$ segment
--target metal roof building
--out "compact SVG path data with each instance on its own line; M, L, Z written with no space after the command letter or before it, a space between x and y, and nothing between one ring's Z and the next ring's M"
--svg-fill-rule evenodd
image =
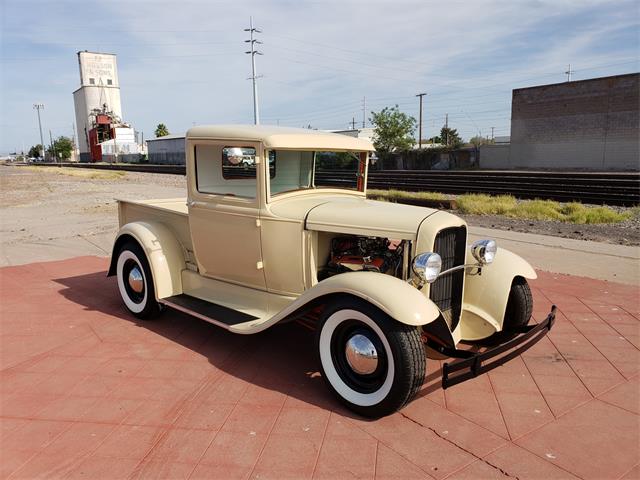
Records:
M185 135L169 135L165 136L147 140L148 158L149 163L155 164L185 165Z

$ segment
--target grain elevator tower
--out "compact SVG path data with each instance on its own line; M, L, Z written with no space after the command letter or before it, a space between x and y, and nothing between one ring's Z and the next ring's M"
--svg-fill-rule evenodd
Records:
M122 114L116 58L115 54L98 53L85 51L77 52L80 72L80 88L73 92L78 138L78 144L81 162L100 161L97 144L115 137L114 127L121 124Z

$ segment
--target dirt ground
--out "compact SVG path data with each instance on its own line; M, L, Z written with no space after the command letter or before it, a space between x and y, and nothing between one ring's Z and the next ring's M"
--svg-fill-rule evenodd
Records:
M98 243L94 240L103 237L112 239L117 230L117 207L116 198L143 199L178 197L185 196L185 177L176 175L159 175L139 173L126 173L108 178L90 178L59 174L53 170L35 169L13 166L0 166L0 231L3 257L23 246L35 252L35 247L40 244L44 247L52 242L71 247L80 236L90 243ZM5 258L3 264L13 264Z
M116 175L111 178L90 178L61 174L43 169L29 169L13 166L0 166L0 212L2 243L9 244L20 242L35 242L81 235L86 236L115 232L117 224L117 208L115 198L145 199L186 196L185 176L127 172ZM640 219L636 218L619 224L585 225L570 224L558 222L515 219L499 216L462 215L469 225L496 229L634 246L640 245Z

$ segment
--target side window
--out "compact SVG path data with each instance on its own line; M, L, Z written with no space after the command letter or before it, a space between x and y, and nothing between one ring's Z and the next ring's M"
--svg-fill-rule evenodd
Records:
M194 146L194 152L196 187L199 192L203 193L248 198L257 198L257 176L256 151L255 147L239 146L230 146L205 144Z

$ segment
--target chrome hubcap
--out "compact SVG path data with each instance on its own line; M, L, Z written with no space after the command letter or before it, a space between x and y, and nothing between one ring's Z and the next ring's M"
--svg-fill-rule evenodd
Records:
M355 372L361 375L366 375L374 373L378 365L378 355L374 344L364 335L360 334L356 334L348 340L345 348L346 358L349 365Z
M138 293L142 293L144 289L144 282L142 274L138 267L133 267L129 273L128 282L130 287L134 292Z

